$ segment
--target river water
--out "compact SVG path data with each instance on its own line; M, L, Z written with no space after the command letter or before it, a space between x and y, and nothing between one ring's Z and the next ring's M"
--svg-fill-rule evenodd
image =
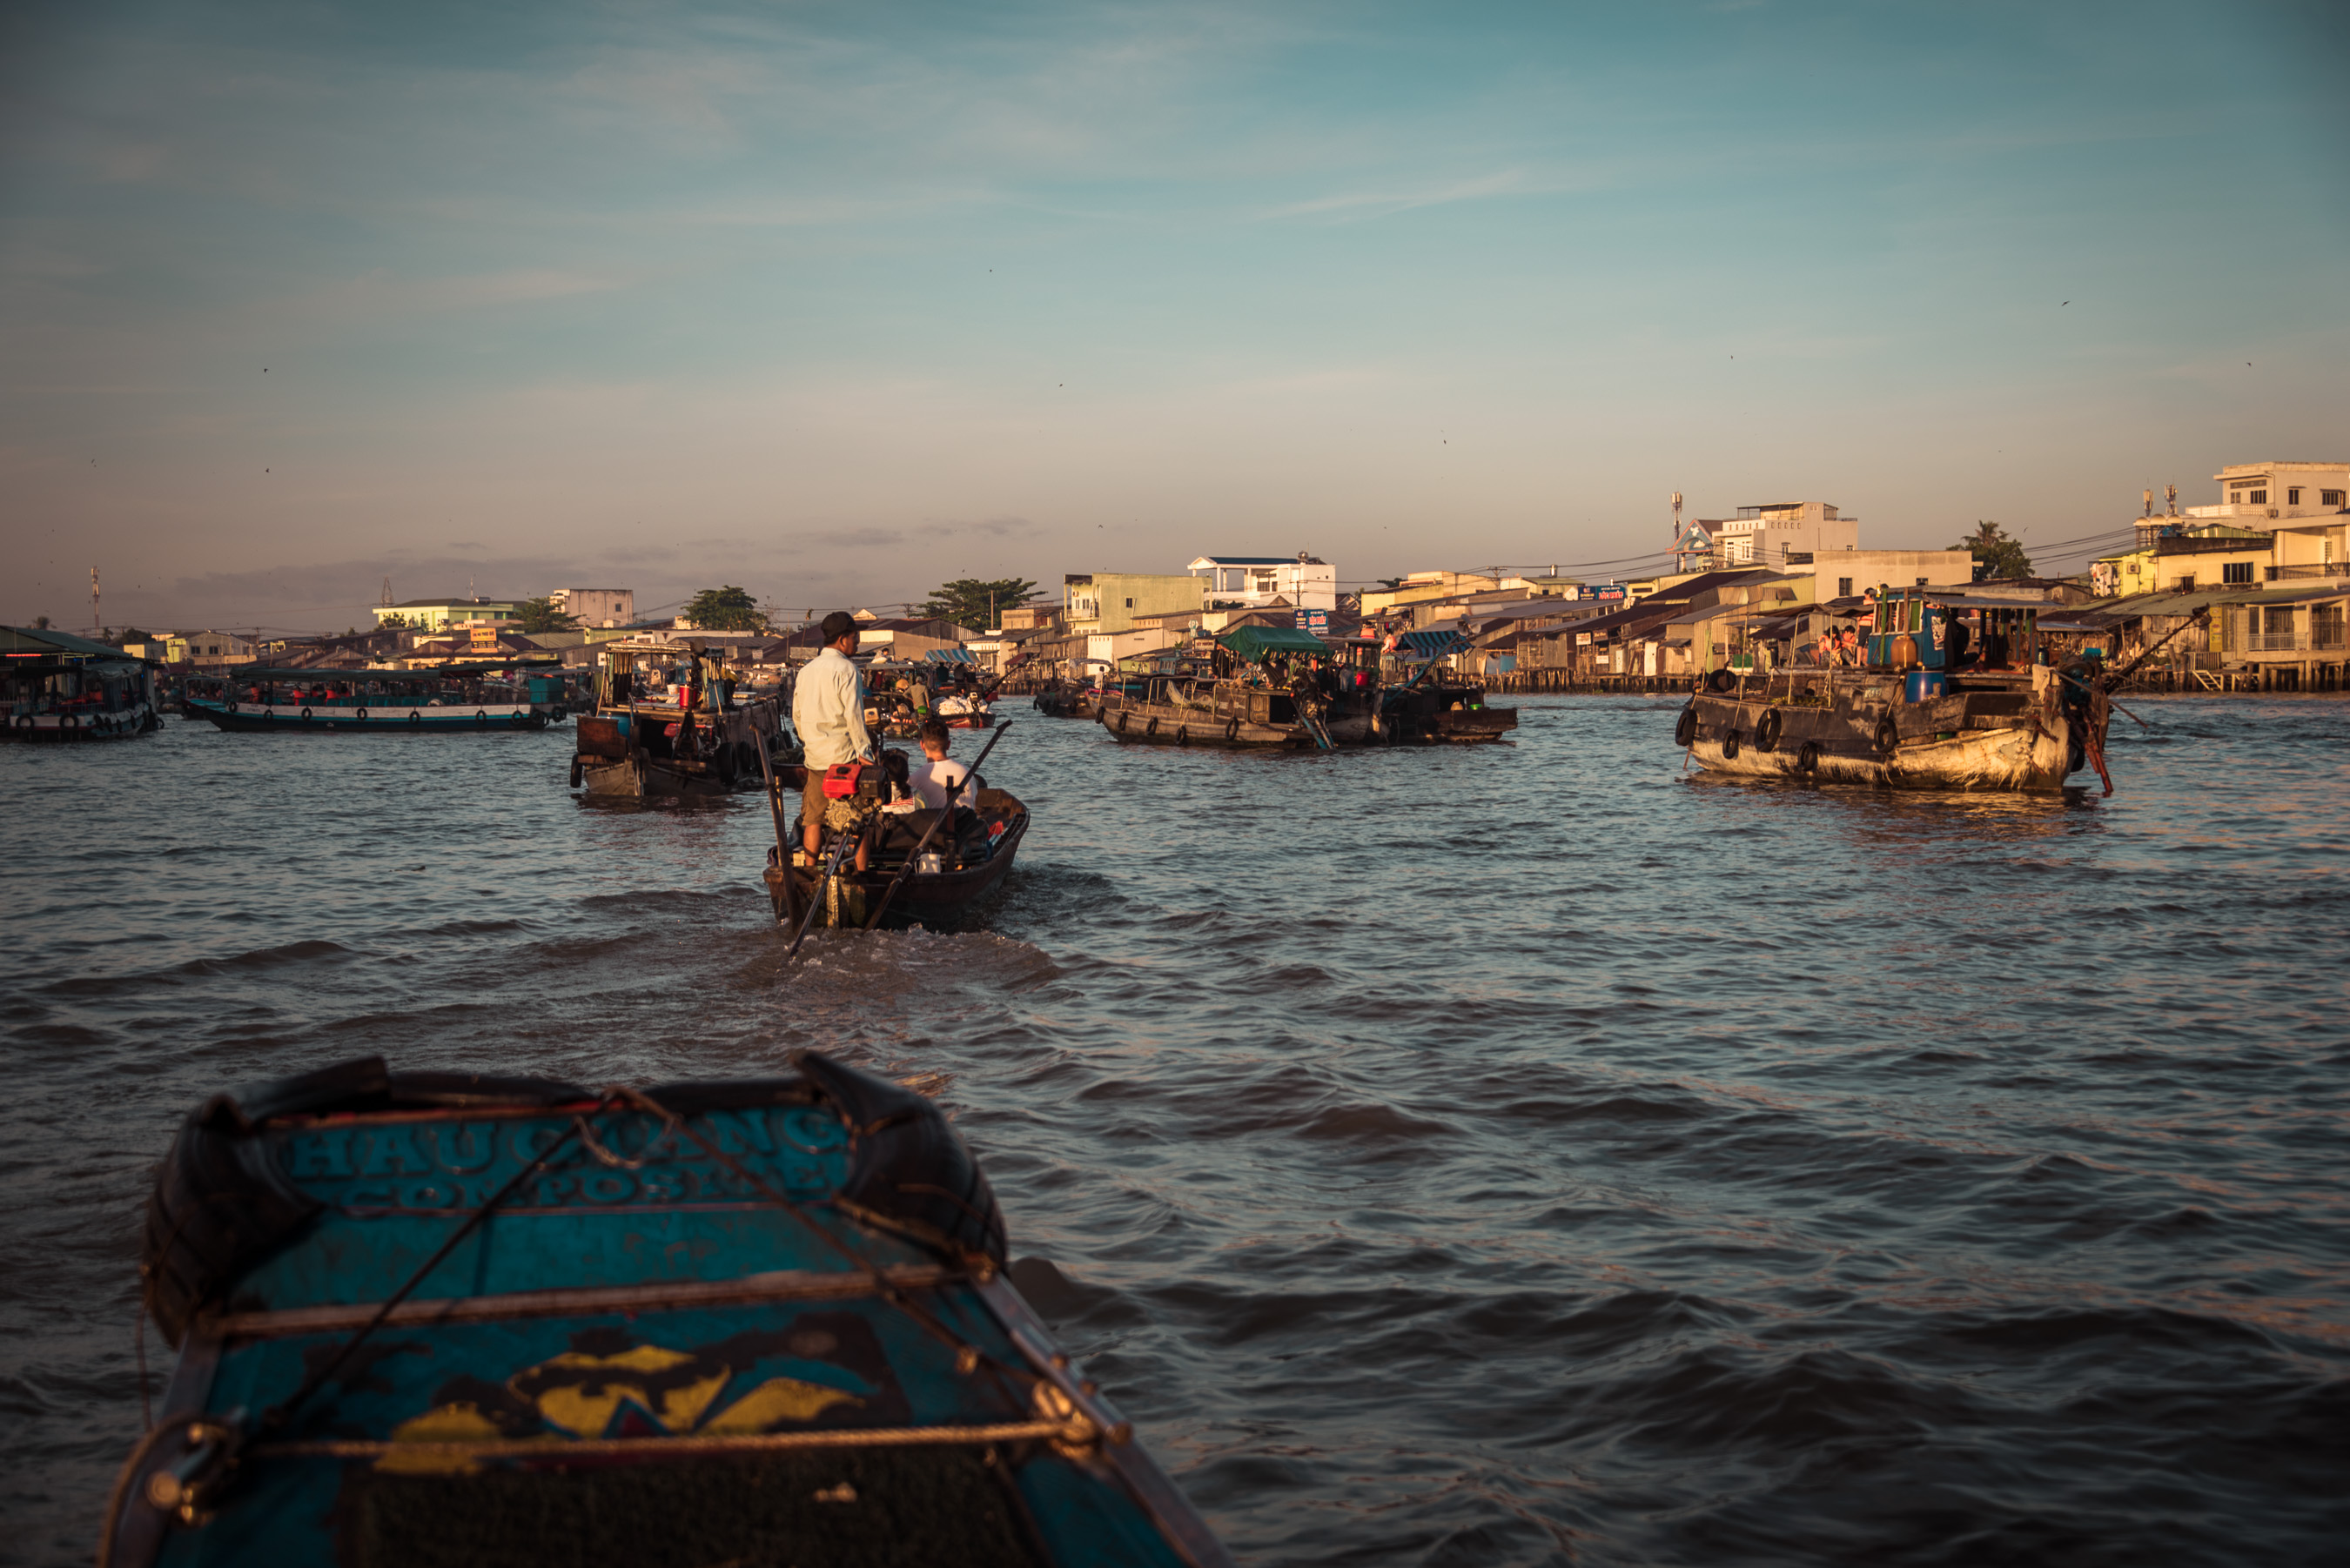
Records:
M140 1418L132 1354L139 1213L151 1164L203 1094L359 1054L608 1082L776 1071L809 1044L899 1074L931 1073L1005 1203L1021 1282L1245 1562L1259 1563L2335 1563L2350 1529L2350 1124L2345 1121L2350 703L2185 697L2134 703L2152 730L2116 721L2113 798L1960 798L1695 782L1680 775L1670 701L1528 699L1514 746L1295 758L1121 751L1097 727L1026 715L986 769L1036 810L1017 873L979 933L820 939L788 970L756 880L770 826L756 797L693 811L589 808L565 791L569 731L488 737L248 738L176 721L150 741L67 749L0 747L0 851L9 909L0 1024L12 1100L0 1155L0 1556L32 1563L87 1562L103 1492Z

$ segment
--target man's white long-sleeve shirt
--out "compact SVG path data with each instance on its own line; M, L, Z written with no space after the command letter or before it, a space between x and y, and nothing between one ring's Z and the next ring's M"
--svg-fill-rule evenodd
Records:
M808 767L821 769L874 754L875 745L864 722L866 693L857 667L835 647L827 646L796 676L791 716Z

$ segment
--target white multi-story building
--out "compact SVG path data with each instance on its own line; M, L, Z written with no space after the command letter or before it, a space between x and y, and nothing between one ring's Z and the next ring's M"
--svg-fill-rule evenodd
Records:
M2221 484L2223 499L2220 504L2187 508L2184 514L2189 518L2235 522L2256 527L2267 523L2344 513L2350 492L2350 462L2272 462L2226 466L2213 476Z
M1836 504L1811 502L1764 504L1739 507L1731 519L1698 521L1697 524L1716 539L1723 566L1760 565L1776 568L1810 564L1814 556L1826 551L1850 551L1857 548L1857 518L1840 516Z
M1294 557L1201 556L1189 565L1190 574L1206 579L1202 590L1205 608L1256 608L1267 607L1277 597L1293 609L1335 611L1336 607L1336 581L1333 566L1302 550Z
M581 627L618 628L634 623L635 618L632 588L556 588L547 595L555 609L575 618Z

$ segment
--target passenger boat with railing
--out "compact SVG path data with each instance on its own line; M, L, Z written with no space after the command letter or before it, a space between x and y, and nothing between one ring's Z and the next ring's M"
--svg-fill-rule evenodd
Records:
M0 627L0 738L20 742L73 742L127 739L160 729L161 706L154 665L111 645L43 628Z
M1879 589L1861 665L1791 668L1765 675L1714 670L1676 719L1675 740L1700 768L1732 776L1796 778L1931 790L2054 791L2085 766L2093 766L2112 792L2104 749L2112 711L2099 659L2094 654L2057 669L2044 663L2034 607L1969 606L1923 589Z
M910 1089L807 1051L786 1076L637 1086L393 1070L375 1057L209 1097L187 1117L154 1179L140 1268L145 1315L180 1352L157 1419L133 1445L102 1516L99 1568L266 1564L274 1568L640 1568L644 1565L956 1563L993 1568L1119 1563L1217 1568L1231 1559L1112 1401L1065 1355L1012 1281L1004 1221L984 1175L939 1106Z
M187 718L206 720L223 730L272 734L435 733L486 733L543 729L567 711L560 666L552 659L540 663L519 661L455 664L428 669L370 669L348 670L246 666L218 674L190 676L182 701Z

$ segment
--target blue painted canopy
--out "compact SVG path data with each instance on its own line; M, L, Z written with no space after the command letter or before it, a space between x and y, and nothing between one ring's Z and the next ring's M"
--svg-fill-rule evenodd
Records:
M974 664L978 661L968 649L961 647L929 649L925 656L927 660L933 663Z
M1399 639L1400 649L1418 658L1430 659L1443 657L1463 650L1470 646L1469 640L1455 629L1405 632Z

